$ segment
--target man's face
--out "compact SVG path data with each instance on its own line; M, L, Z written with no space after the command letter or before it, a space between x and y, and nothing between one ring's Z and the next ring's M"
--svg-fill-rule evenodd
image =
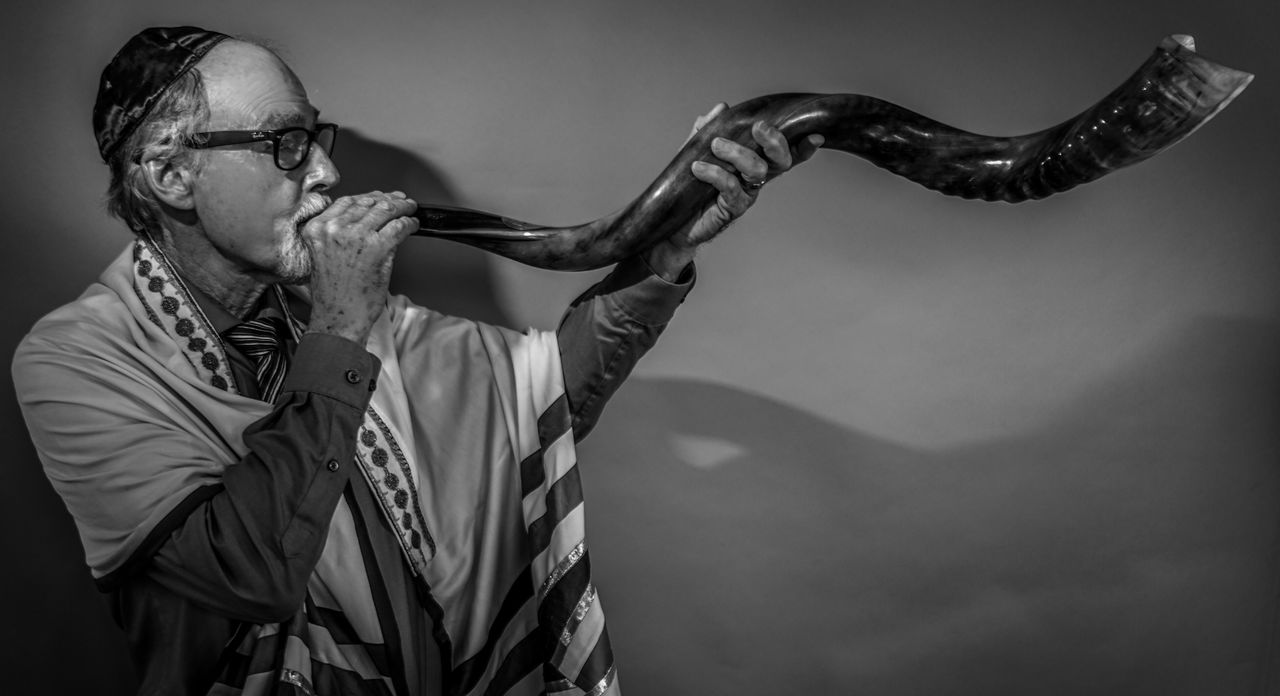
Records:
M301 223L322 211L330 202L325 192L339 181L337 169L320 146L314 144L306 161L294 170L284 171L275 166L270 143L213 148L203 151L203 164L195 174L193 190L198 220L212 247L238 270L263 282L304 283L311 272L311 259L301 235ZM226 41L215 48L200 65L211 111L208 131L274 129L292 126L314 127L318 111L311 105L299 80L286 65L265 49L238 41Z

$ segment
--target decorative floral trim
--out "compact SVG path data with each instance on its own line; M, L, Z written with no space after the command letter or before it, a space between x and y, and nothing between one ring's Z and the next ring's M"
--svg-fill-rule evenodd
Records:
M220 390L238 394L222 341L163 253L150 237L143 235L134 244L134 289L147 310L148 317L173 338L202 381Z
M361 468L393 529L410 564L416 573L421 573L430 559L436 554L436 544L428 531L422 511L411 466L383 419L371 407L366 411L365 419L358 438L356 454Z
M162 251L149 236L143 235L134 244L134 288L151 321L173 338L202 381L220 390L238 394L224 343ZM358 441L356 458L413 568L420 573L436 552L436 544L427 529L410 463L382 418L371 407L367 410ZM290 311L287 297L279 286L272 286L296 343L306 329Z

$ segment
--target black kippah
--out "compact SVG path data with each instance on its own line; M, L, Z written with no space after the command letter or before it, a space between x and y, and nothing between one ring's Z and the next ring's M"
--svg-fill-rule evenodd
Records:
M116 55L103 71L93 112L93 128L102 159L106 161L128 139L173 82L186 72L227 35L194 27L154 27L146 29L132 37Z

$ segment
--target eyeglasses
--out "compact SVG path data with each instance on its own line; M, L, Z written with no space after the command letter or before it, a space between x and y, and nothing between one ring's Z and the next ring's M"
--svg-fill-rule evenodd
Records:
M275 166L282 170L290 171L299 167L308 159L313 143L318 143L327 155L332 155L336 141L338 126L330 123L317 124L314 130L303 127L294 127L272 130L217 131L195 133L183 140L187 146L196 149L203 149L228 145L271 142Z

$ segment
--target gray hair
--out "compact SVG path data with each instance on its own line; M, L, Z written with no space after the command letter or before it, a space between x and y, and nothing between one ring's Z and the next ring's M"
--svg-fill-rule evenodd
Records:
M206 128L210 119L210 111L201 73L193 67L176 80L161 96L149 115L109 160L110 179L106 202L109 213L120 219L137 234L160 232L159 205L147 184L142 165L144 158L158 157L180 163L189 160L195 161L196 153L185 145L185 138Z

